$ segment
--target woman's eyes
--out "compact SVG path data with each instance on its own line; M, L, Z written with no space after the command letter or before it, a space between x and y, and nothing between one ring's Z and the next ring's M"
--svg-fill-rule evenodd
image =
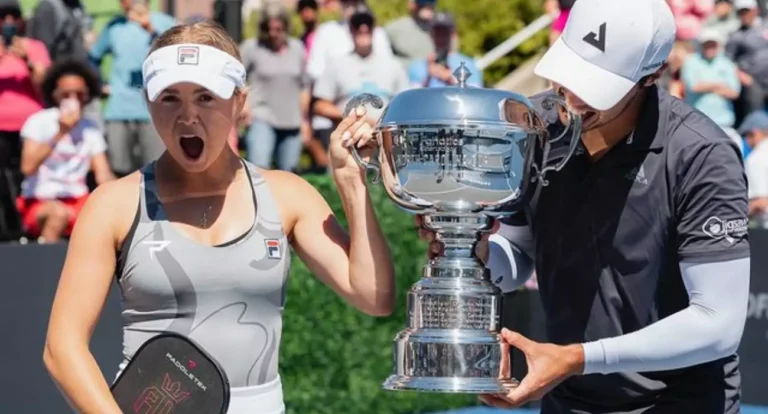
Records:
M198 95L197 100L198 102L207 103L213 102L216 99L210 94L203 93L203 94ZM179 97L175 95L166 95L161 98L161 102L168 103L177 103L181 101Z

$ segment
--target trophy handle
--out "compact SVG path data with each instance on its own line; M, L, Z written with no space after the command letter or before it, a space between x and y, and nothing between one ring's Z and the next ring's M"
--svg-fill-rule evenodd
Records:
M376 109L382 109L384 105L383 99L378 96L370 93L363 93L353 97L346 105L343 112L343 118L345 118L354 110L359 106L363 106L369 104ZM356 147L353 145L350 149L353 157L357 164L363 168L374 171L375 174L372 180L373 183L378 183L381 177L381 166L378 162L374 161L375 157L371 156L369 161L364 161L359 154ZM373 137L380 145L376 132Z
M548 96L542 103L543 108L550 111L555 105L559 105L563 107L568 118L568 122L561 134L555 138L548 141L546 154L548 155L551 144L560 141L568 134L569 130L572 131L567 154L556 164L551 166L547 165L549 159L545 159L543 168L538 173L534 179L538 179L541 185L546 186L549 184L545 177L548 172L553 171L557 172L561 170L576 151L580 141L582 121L581 116L568 110L565 100L558 96Z

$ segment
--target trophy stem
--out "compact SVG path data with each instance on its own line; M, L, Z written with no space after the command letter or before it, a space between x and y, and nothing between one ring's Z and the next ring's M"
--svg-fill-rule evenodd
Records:
M424 268L424 277L468 278L488 281L490 276L483 262L476 256L475 248L483 234L491 230L493 225L493 219L485 215L471 214L456 215L447 213L425 217L425 226L435 231L435 238L443 244L444 250L439 256L429 261Z

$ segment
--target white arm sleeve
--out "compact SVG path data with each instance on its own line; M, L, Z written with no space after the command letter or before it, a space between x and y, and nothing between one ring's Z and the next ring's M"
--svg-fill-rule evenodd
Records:
M534 269L534 243L532 234L528 226L511 226L502 224L497 232L489 237L489 254L487 266L491 274L491 279L505 294L519 288L532 276Z
M665 371L687 367L719 359L734 354L740 343L747 317L750 274L750 258L711 263L680 263L684 283L690 299L688 307L633 333L583 344L585 357L584 374L600 373Z

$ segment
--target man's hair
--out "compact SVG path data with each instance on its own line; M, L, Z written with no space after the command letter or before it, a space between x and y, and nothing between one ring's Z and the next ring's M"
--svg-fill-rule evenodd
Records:
M269 23L273 20L279 20L282 24L285 32L290 33L290 18L286 9L279 5L270 5L264 9L259 19L258 28L258 41L260 44L264 44L268 42L269 34Z
M67 57L58 60L54 62L47 72L41 86L42 95L45 102L48 107L55 106L54 91L56 90L59 81L62 77L71 75L81 77L84 81L88 90L88 96L87 103L91 102L98 95L101 87L99 75L93 67L88 63L74 58Z
M238 60L242 62L238 45L221 25L212 21L208 20L187 24L183 24L175 26L164 32L154 40L150 53L164 47L186 43L205 45L213 47L229 54Z
M318 10L318 4L316 0L299 0L297 4L296 10L299 12L307 8L314 10Z

